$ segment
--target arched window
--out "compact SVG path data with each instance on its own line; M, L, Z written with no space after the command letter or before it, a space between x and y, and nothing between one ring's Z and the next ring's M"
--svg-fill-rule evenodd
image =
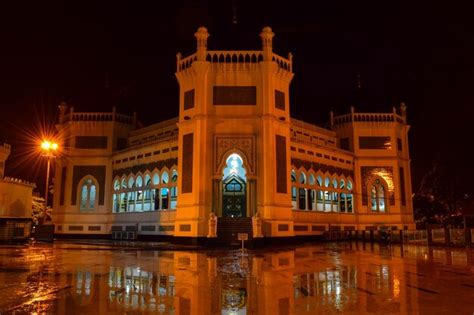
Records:
M166 171L162 173L162 183L165 184L169 183L169 178L168 171L167 173Z
M384 185L381 179L380 178L376 178L372 183L370 187L370 191L371 209L372 211L376 211L385 212L386 210L386 190Z
M338 182L336 178L334 178L332 184L333 184L333 188L338 188Z
M136 183L136 187L142 187L143 183L142 177L139 175L138 177L137 175Z
M177 171L175 170L173 170L172 175L171 182L173 183L177 183L178 175Z
M313 174L310 174L309 179L308 181L310 185L314 185L315 183L315 179Z
M171 181L172 185L170 189L171 194L170 198L171 198L170 208L172 209L176 209L177 199L177 186L178 174L176 170L173 170L172 173Z
M160 183L160 179L158 174L156 172L153 176L153 185L159 185Z
M297 208L296 200L297 198L297 189L295 185L296 185L296 172L292 168L290 177L292 186L291 188L292 202L292 208L295 209Z
M126 189L127 187L127 182L125 178L123 178L121 182L121 187L122 189Z
M318 186L322 186L323 182L322 177L321 176L317 176L317 184Z
M325 180L325 184L324 182L325 186L325 187L329 187L330 183L330 181L329 177L326 177Z
M347 189L351 193L347 194L347 212L353 212L353 195L351 191L352 191L353 187L352 181L350 180L348 180L347 185Z
M305 210L306 208L306 189L304 188L303 187L299 186L298 191L298 209ZM306 184L306 176L304 172L301 172L299 176L298 183L300 184L298 185L302 185Z
M146 174L148 175L145 175L145 186L148 187L151 185L151 179L150 175Z
M96 183L93 179L89 178L87 178L82 182L80 190L80 210L84 210L85 211L90 210L94 210L96 206L97 187Z
M305 184L306 182L306 177L304 173L302 171L299 178L299 183L301 184Z
M114 190L119 190L120 188L120 183L118 179L114 181Z
M339 188L342 189L346 188L345 187L345 183L344 179L341 179L340 182Z
M132 177L130 177L128 181L128 188L133 188L135 187L134 183L135 185L134 178Z
M347 184L347 188L348 190L352 190L352 182L349 180Z
M294 170L292 170L291 173L291 182L294 183L296 182L296 174Z

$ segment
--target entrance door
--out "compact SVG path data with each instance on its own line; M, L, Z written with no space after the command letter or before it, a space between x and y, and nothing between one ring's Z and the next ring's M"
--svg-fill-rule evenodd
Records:
M222 197L223 205L223 217L246 217L246 188L245 181L241 179L238 175L232 175L224 180L223 185L223 199Z

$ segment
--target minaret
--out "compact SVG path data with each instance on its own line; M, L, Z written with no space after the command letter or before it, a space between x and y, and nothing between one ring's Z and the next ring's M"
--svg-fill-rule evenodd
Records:
M270 223L272 232L267 232L267 236L293 236L291 204L290 171L291 167L290 148L289 86L293 77L291 69L291 61L278 56L273 53L273 41L274 33L271 28L267 26L262 29L261 33L263 61L260 61L262 104L261 142L256 144L268 153L265 158L261 157L259 161L261 175L257 182L259 194L258 210L264 220Z
M207 41L209 34L205 27L199 27L194 35L196 39L196 52L193 56L182 59L180 54L177 55L178 68L176 74L180 86L179 137L180 152L178 156L178 185L180 192L178 196L178 204L175 222L175 236L188 236L195 237L207 235L207 221L198 218L207 218L211 212L211 198L209 193L212 189L212 184L210 180L210 171L212 167L212 159L209 154L212 150L212 132L209 119L209 112L212 107L209 98L209 82L210 62L206 61L207 53ZM187 58L189 62L183 63Z

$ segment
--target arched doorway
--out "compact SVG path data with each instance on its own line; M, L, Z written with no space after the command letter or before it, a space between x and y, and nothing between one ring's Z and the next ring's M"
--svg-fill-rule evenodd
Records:
M225 217L243 217L247 216L246 208L247 200L247 187L246 172L243 166L243 160L238 154L234 153L226 159L226 166L224 169L222 181L222 215Z

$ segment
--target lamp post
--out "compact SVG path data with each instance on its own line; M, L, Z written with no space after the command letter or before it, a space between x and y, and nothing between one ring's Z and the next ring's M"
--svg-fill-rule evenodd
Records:
M43 156L47 158L47 171L46 178L45 195L44 200L45 198L45 215L46 213L47 206L48 200L49 181L50 171L51 159L57 157L53 154L58 150L58 144L52 141L46 140L44 140L41 144L41 148L43 152Z

